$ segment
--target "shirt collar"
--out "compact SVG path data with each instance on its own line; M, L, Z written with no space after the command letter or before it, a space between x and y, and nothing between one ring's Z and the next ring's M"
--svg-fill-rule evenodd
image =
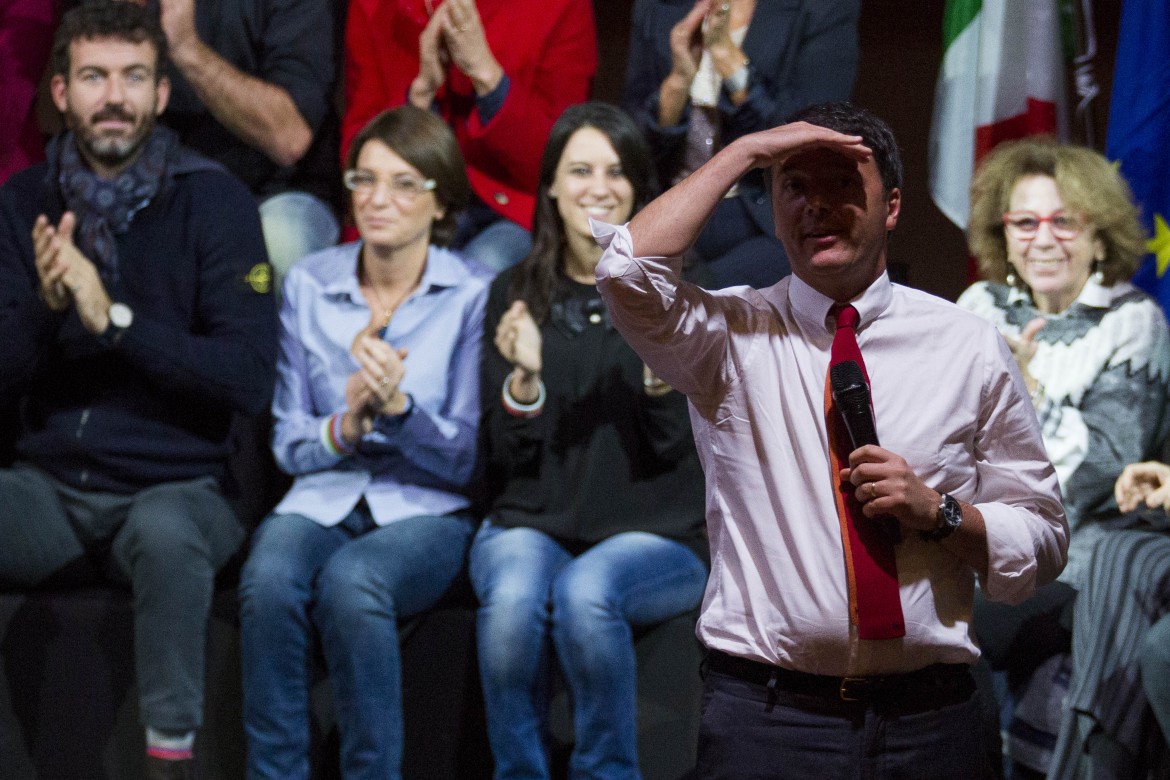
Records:
M1102 285L1091 276L1074 302L1093 308L1109 308L1113 294L1113 289Z
M836 301L814 289L798 277L793 274L789 287L789 300L796 318L811 332L831 333L828 323L829 312ZM877 279L858 296L848 302L856 308L859 314L858 331L862 330L881 315L889 306L892 300L892 286L887 273L883 272Z
M1125 282L1120 282L1112 286L1103 285L1090 276L1072 305L1079 304L1084 307L1105 309L1109 308L1119 292L1124 292L1131 286ZM1009 305L1034 305L1029 291L1025 288L1010 286L1007 301Z
M424 293L434 288L444 288L456 286L468 273L466 268L457 255L445 249L429 245L426 262L418 289ZM364 302L358 279L357 268L362 242L359 241L345 247L339 261L349 264L354 272L340 275L327 284L323 291L326 296L337 298L347 297L352 301Z

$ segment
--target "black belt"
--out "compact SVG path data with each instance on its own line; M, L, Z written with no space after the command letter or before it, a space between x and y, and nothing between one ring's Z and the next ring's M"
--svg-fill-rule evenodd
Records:
M935 664L912 672L888 675L835 677L806 673L730 655L716 650L709 650L706 659L706 666L708 670L776 691L819 699L826 702L892 708L905 712L919 712L965 702L974 694L975 686L969 667L964 664Z

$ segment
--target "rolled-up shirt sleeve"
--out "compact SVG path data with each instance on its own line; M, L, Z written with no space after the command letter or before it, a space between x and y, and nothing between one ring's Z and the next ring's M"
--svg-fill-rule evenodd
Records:
M727 359L726 312L720 297L681 279L681 258L634 257L632 239L626 227L591 221L594 237L605 250L597 268L598 289L606 301L615 325L632 348L639 354L654 373L674 388L694 399L721 388L730 377Z

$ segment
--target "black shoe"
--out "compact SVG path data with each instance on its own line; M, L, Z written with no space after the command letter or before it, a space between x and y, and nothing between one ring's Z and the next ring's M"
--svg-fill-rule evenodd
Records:
M145 759L145 769L144 776L145 780L194 780L194 759L169 760L147 755Z

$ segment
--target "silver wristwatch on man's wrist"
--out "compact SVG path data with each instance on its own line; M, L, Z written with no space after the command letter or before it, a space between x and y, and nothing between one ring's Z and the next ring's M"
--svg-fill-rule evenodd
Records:
M117 344L124 332L133 323L133 312L127 304L119 302L115 302L110 305L107 313L108 317L108 325L100 336L101 341L108 345Z
M961 526L963 518L962 508L958 500L948 494L943 493L941 497L941 501L937 512L938 524L935 528L929 531L921 531L922 537L928 541L941 541L953 533Z

